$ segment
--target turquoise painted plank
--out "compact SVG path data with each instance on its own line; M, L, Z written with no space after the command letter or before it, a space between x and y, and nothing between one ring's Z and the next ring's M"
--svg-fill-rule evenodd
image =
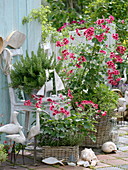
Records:
M28 51L30 55L31 51L34 51L35 52L35 54L38 47L38 45L41 40L41 35L40 37L41 33L41 29L40 24L36 21L32 21L34 22L28 23L28 28L27 26L28 32L27 36L28 35L27 39L28 43ZM28 0L27 3L27 13L29 14L32 9L35 8L37 9L41 4L41 3L39 0L38 2L35 0L31 1L33 0ZM38 41L33 42L33 39L35 39Z
M23 17L27 15L27 1L25 0L19 0L18 8L19 10L19 22L18 20L19 27L19 31L23 32L26 36L26 39L22 46L24 55L26 54L26 49L28 49L27 34L27 24L24 24L23 26L22 21ZM20 10L21 7L22 10Z

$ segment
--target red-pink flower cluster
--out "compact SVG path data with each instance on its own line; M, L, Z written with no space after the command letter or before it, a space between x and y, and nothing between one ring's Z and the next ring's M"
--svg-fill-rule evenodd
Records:
M42 97L39 97L35 95L32 95L34 101L35 99L36 102L34 106L37 108L41 108L42 101ZM32 106L33 105L31 101L30 100L26 100L24 103L25 106Z
M67 73L67 76L70 76L73 72L73 70L69 70Z
M95 107L93 108L98 109L98 104L95 104L94 102L86 100L82 100L84 101L81 101L81 105L84 105L89 104L93 106L91 107Z
M121 54L125 54L123 53L126 51L126 47L122 46L118 46L116 50L118 52Z
M101 50L99 52L104 54L108 53L106 51L102 50Z
M24 103L25 106L32 106L32 102L30 100L26 100Z
M65 45L69 44L69 40L66 38L64 38L62 42L58 41L56 42L56 46L59 47L65 46Z
M114 17L113 16L109 16L109 19L106 19L107 23L112 23L113 20L114 22Z
M76 58L74 53L70 53L68 50L64 50L60 53L62 53L62 56L58 56L57 59L60 60L67 60L68 59L68 55L70 59L74 60Z
M80 36L82 35L79 33L79 29L76 29L76 33L79 37Z
M56 102L49 98L47 101L51 102L50 105L50 109L49 107L50 111L54 111L53 112L52 114L54 115L61 114L61 113L66 115L67 116L71 115L69 114L71 113L62 107L57 107L61 105L60 104Z
M110 53L110 58L113 59L114 62L118 62L121 63L123 62L123 58L122 60L121 56L118 55L113 52Z
M119 38L119 37L118 33L114 33L116 34L112 34L113 39L118 40Z
M123 60L120 55L116 54L113 52L110 53L110 59L111 57L112 61L109 61L105 63L107 64L109 69L107 73L108 73L108 81L109 79L108 83L110 83L112 85L117 85L118 83L121 79L120 77L116 78L116 76L114 79L114 76L120 75L120 72L117 70L116 69L115 63L122 63L123 61ZM124 53L126 50L126 48L122 46L118 46L116 50L118 53L123 54L124 54Z
M79 58L78 56L78 61L81 62L86 62L87 61L85 57L84 56L80 56Z
M91 27L87 29L84 31L84 33L85 37L89 40L91 40L93 38L95 29L93 28L95 27Z
M87 61L85 57L83 56L81 56L77 58L78 61L79 62L74 65L78 68L81 68L82 66L81 65L82 63Z
M70 39L74 40L74 38L71 34L70 37Z
M91 105L94 109L98 109L98 104L96 104L93 102L88 100L84 100L80 102L82 103L78 104L78 102L76 102L77 107L79 107L83 109L84 110L85 109L85 105ZM96 110L97 113L101 113L102 116L106 116L107 115L107 111Z
M109 61L105 63L109 66L107 67L110 68L114 70L116 69L116 67L113 61Z
M72 90L68 89L68 96L71 100L73 97L71 93L71 91Z
M107 115L107 111L104 111L102 114L102 116L106 116Z
M116 78L115 81L113 76L115 75L119 75L121 73L117 70L116 69L112 70L108 70L107 74L108 72L108 81L109 79L108 83L110 83L112 85L117 85L121 78Z
M93 22L99 25L101 25L106 21L103 19L99 19L95 22Z
M102 42L105 38L105 33L103 33L99 35L95 35L95 38L100 42Z

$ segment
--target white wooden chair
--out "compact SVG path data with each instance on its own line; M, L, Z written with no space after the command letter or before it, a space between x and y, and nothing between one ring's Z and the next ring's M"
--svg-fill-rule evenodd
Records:
M15 95L15 91L10 85L9 88L9 94L10 98L11 110L10 123L12 120L12 115L14 112L15 111L23 112L25 115L25 125L24 130L25 128L25 135L29 129L30 117L31 112L34 112L35 110L35 108L31 106L25 106L24 103L25 100L17 100L16 93ZM7 76L8 85L11 83L11 79L9 73Z
M12 122L12 116L15 110L16 111L20 111L18 112L22 111L25 115L25 128L24 126L25 134L26 134L29 129L30 116L31 112L34 112L35 110L35 108L31 106L25 106L24 104L24 100L18 100L16 99L15 90L10 86L9 85L11 82L10 74L10 70L12 65L12 57L16 55L22 55L22 50L19 51L19 49L13 49L13 51L10 50L12 49L5 48L2 55L1 54L0 62L0 66L3 72L7 77L7 80L9 88L9 93L11 108L10 118L10 122Z

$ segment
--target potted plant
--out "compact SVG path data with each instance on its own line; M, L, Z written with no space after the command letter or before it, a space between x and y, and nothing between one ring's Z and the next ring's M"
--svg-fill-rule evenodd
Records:
M83 131L77 128L80 126L80 122L82 121L82 117L81 119L79 114L78 118L75 114L75 116L68 117L64 119L55 119L53 116L51 119L50 115L45 114L47 113L43 113L39 116L41 116L41 132L38 136L38 147L39 145L42 149L42 158L53 157L55 157L59 159L64 159L65 161L69 161L70 157L73 157L74 160L72 161L76 162L78 160L79 156L79 146L82 142L85 137L85 130ZM88 127L89 129L92 128L89 122L88 123ZM78 124L76 121L77 119L79 122ZM85 120L85 124L87 123Z
M49 109L51 113L52 111L52 115L45 112L40 113L40 133L37 137L38 141L38 146L42 147L42 158L51 157L55 157L59 159L64 159L67 161L69 161L70 156L73 156L75 161L78 160L79 156L79 148L82 144L85 139L85 137L89 135L92 139L94 139L94 135L89 133L91 132L89 131L94 131L96 130L94 124L98 121L94 118L96 117L103 117L101 116L105 114L102 111L98 113L97 109L97 105L91 101L85 100L87 101L82 101L81 105L78 106L77 109L70 108L70 110L68 110L69 106L71 106L70 100L65 99L62 94L60 97L60 101L58 99L58 101L54 101L54 99L48 98L47 97L47 102L49 102ZM35 95L33 95L35 102L25 101L25 105L34 105L35 107L39 107L43 109L44 111L44 102L42 102L42 98ZM83 105L83 107L86 105L88 109L87 110L83 110L81 106ZM63 100L63 107L59 102ZM69 93L68 96L70 96L71 97ZM35 123L36 121L32 122Z
M117 106L118 96L111 91L113 86L118 85L121 79L121 74L119 70L123 65L123 61L125 61L127 57L127 50L125 46L121 45L119 37L116 32L111 33L113 27L114 17L109 15L109 18L98 19L92 26L88 28L88 23L85 23L85 27L80 29L80 28L75 30L75 34L68 34L68 37L63 38L63 39L56 42L56 46L60 49L60 53L57 59L63 61L63 69L61 69L61 73L66 89L64 93L66 95L68 90L68 95L71 100L71 103L73 110L78 111L84 112L86 115L88 112L88 106L83 104L85 100L91 101L92 103L96 103L97 111L99 113L104 110L103 117L104 119L102 125L103 126L107 124L109 125L107 117L109 118L114 115L114 110ZM103 130L102 137L106 137L111 128ZM113 43L107 43L108 34L109 32L109 39L114 40ZM79 42L76 38L80 39L78 37L83 38L83 42ZM96 121L100 122L101 118L100 119L96 117ZM95 119L94 115L93 117L87 117L90 119ZM103 142L103 141L100 135L99 139ZM72 42L75 41L76 45ZM64 27L64 31L67 29ZM104 143L100 143L101 146ZM99 130L99 135L101 132ZM78 108L81 107L81 110Z
M37 53L38 54L34 54L33 50L31 53L31 57L26 51L26 57L22 56L21 55L20 60L16 61L13 65L13 68L10 73L11 79L11 86L15 89L20 89L24 91L24 92L28 94L32 94L34 90L38 90L43 86L46 81L46 70L55 69L58 71L60 67L61 63L61 62L56 63L56 61L54 57L52 56L49 58L42 48L39 46Z

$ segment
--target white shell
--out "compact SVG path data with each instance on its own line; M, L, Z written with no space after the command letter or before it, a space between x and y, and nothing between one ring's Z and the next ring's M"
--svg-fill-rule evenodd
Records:
M89 167L90 165L88 161L80 160L78 160L77 165L80 166Z
M96 166L97 165L97 161L96 160L92 160L91 165L92 166Z
M102 146L102 148L101 148L103 152L107 153L116 152L117 151L117 147L116 146L113 142L109 141L110 142L105 142Z
M90 167L90 165L88 161L85 161L84 165L82 166L86 167Z
M72 162L71 162L66 163L70 166L76 166L76 164Z
M60 163L61 165L65 165L61 162L64 160L59 160L54 157L48 157L50 158L46 158L42 160L42 162L50 165Z
M81 159L89 162L89 163L93 162L91 161L94 160L98 162L98 160L95 154L92 150L93 149L89 149L85 148L85 149L81 151Z
M84 165L85 161L83 160L78 160L77 163L78 166Z

